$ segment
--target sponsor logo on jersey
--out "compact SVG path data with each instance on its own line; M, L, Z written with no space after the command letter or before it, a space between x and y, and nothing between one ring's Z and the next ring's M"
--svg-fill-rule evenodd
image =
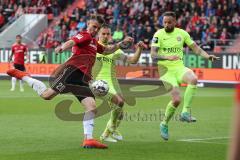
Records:
M182 51L182 49L180 48L163 48L163 51L169 53L178 53Z
M177 38L177 41L181 41L182 39L179 35Z
M100 61L106 62L109 63L114 63L114 60L107 57L97 57L97 60Z

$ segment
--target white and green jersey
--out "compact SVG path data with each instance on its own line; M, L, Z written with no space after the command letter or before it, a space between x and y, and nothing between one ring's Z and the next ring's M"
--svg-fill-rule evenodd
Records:
M116 60L121 60L125 61L127 56L126 55L125 56L123 51L119 49L120 50L115 51L113 54L105 55L97 53L95 63L93 69L92 76L93 74L94 79L101 79L106 80L117 79L116 70Z
M119 60L126 61L127 57L122 50L119 49L113 53L108 55L98 54L97 52L95 63L92 70L92 74L94 79L97 80L104 80L108 83L109 87L109 92L104 98L111 100L113 95L117 94L121 94L121 90L117 79L116 70L116 61Z
M165 28L158 30L154 35L153 37L151 46L159 47L158 55L165 56L170 56L175 55L180 57L181 59L176 61L160 60L159 59L158 64L163 65L168 67L172 66L176 66L183 65L183 48L184 44L187 44L189 46L193 44L194 42L190 37L190 35L185 31L179 28L174 28L174 31L170 33L165 32Z

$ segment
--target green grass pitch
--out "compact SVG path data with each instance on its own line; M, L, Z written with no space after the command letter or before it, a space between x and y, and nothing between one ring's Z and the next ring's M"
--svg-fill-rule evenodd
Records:
M149 98L138 98L135 106L124 105L126 115L120 127L120 130L124 137L124 141L116 143L109 143L109 149L105 150L101 150L91 149L87 150L80 147L83 137L82 122L75 122L63 121L57 118L54 111L57 103L64 99L72 99L74 102L71 111L77 113L82 111L82 107L73 96L59 96L51 101L45 101L38 97L32 89L25 85L25 93L18 92L18 85L15 92L10 92L10 81L0 81L0 160L7 160L94 160L98 159L105 160L165 160L222 160L226 159L228 145L230 138L230 125L232 117L233 97L234 93L234 89L206 88L199 88L193 103L192 112L197 119L197 123L190 124L179 122L177 119L170 122L169 130L170 134L170 139L167 143L161 139L159 131L159 114L163 112L170 98L167 94L161 96ZM105 127L109 114L95 119L95 127L94 136L98 138ZM136 90L142 90L150 88L149 86L135 87ZM181 111L182 106L181 104L177 114ZM152 113L157 116L151 118ZM123 88L128 86L123 85Z

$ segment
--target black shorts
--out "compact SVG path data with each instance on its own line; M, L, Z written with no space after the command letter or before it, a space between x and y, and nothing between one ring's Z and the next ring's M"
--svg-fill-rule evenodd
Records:
M25 66L20 64L14 64L14 68L20 70L21 71L25 71Z
M87 97L91 97L95 98L90 88L88 83L90 79L89 77L85 75L82 71L77 68L73 66L68 66L70 65L61 67L55 74L50 77L50 87L57 92L62 94L67 93L71 93L76 96L76 97L80 102Z

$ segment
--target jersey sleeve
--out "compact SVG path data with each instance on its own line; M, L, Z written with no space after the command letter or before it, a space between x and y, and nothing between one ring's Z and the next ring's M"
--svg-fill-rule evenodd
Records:
M160 47L160 37L158 32L156 32L153 37L152 39L151 46L158 47Z
M114 59L116 60L120 60L125 62L127 58L127 55L125 55L123 50L119 49L118 50L114 52Z
M97 42L96 45L97 43L97 53L103 54L102 53L104 52L105 48L104 46Z
M91 43L92 39L91 35L87 33L78 33L78 34L72 37L71 40L73 40L76 44L77 45L81 46L88 45Z
M187 33L189 32L184 31L184 42L189 46L193 44L194 42L191 38L189 34Z

